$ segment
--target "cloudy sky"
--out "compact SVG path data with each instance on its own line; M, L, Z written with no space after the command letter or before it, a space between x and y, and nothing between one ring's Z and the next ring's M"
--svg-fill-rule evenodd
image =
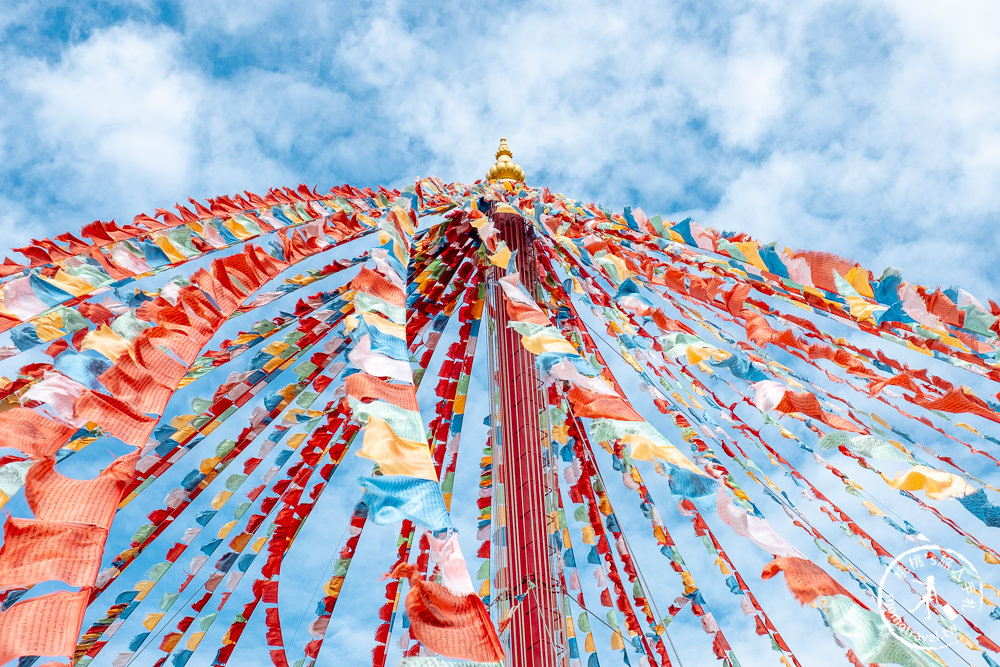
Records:
M1000 205L1000 41L995 38L1000 4L970 0L957 9L947 3L901 2L617 3L613 11L603 3L452 3L432 12L422 3L323 3L294 0L44 2L20 2L0 13L0 228L5 249L100 218L124 220L176 201L285 184L406 184L422 174L469 182L484 174L500 136L506 136L533 183L618 209L629 204L676 218L689 214L705 223L798 248L818 248L854 257L879 273L887 265L900 266L908 278L925 284L962 285L983 299L997 295L1000 272L993 261Z
M101 219L125 220L178 201L303 182L323 189L336 184L404 186L422 175L470 183L485 174L500 136L507 137L530 182L617 210L629 204L676 219L691 216L706 224L799 248L823 249L858 259L878 274L889 264L921 284L963 286L983 299L1000 297L1000 271L994 261L1000 212L1000 3L964 0L960 6L926 2L738 2L609 3L453 3L431 12L421 3L324 3L293 0L82 2L7 0L0 9L0 258L9 249ZM370 633L337 625L337 646L357 636L357 655L367 655ZM820 622L811 617L799 634L806 638ZM792 608L781 627L797 623L798 609Z

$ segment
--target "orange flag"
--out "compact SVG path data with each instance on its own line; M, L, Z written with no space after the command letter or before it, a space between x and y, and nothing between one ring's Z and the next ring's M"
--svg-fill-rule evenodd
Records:
M122 355L115 364L98 378L111 394L123 400L140 411L150 413L161 413L173 393L173 388L160 382L159 377L140 365L128 355Z
M619 396L602 395L582 388L573 384L568 393L568 397L573 409L574 414L579 417L619 419L626 421L643 421L642 417L638 414L626 400Z
M802 558L792 557L781 557L769 562L764 568L761 575L763 579L769 579L773 577L780 571L784 572L786 584L795 597L803 604L810 603L819 596L838 595L848 596L858 604L867 609L865 605L830 576L827 572L811 561Z
M438 477L426 443L407 440L398 437L386 421L371 415L364 432L362 449L358 451L358 455L372 460L379 464L381 471L386 475L403 475L436 481Z
M382 299L395 306L405 306L405 295L401 289L371 269L364 267L351 282L351 287Z
M914 398L913 402L930 410L938 410L951 413L971 413L995 422L1000 422L1000 416L995 412L981 399L975 396L967 394L960 389L953 388L939 398L930 399L919 396Z
M405 600L406 612L410 620L412 634L427 648L446 657L482 662L500 662L504 656L495 630L480 598L475 593L459 597L440 584L426 581L421 577L416 566L402 563L395 567L389 577L408 577L411 586Z
M75 416L97 424L109 433L127 444L141 446L145 444L157 422L157 418L147 416L133 409L123 401L88 390L74 404Z
M819 420L837 429L858 433L864 432L858 425L842 417L824 411L815 395L805 392L798 392L786 391L775 409L783 413L797 412Z
M348 395L365 402L369 399L381 399L407 410L415 411L419 410L413 386L409 384L392 384L367 373L362 372L349 375L345 381L345 389Z
M89 597L89 590L70 593L63 592L50 594L18 603L0 614L0 665L19 657L32 655L51 656L61 655L71 657L75 651L77 639Z
M0 413L0 438L3 445L15 447L33 458L44 458L51 455L67 442L74 431L72 427L50 419L32 409L15 407Z
M25 498L35 517L41 520L79 523L109 529L124 487L133 476L139 453L135 452L118 458L94 480L79 480L63 476L56 471L54 460L41 461L32 466L26 477Z
M7 589L24 587L50 580L61 580L73 586L91 586L96 580L107 535L105 531L84 524L52 522L10 517L4 525L4 542L0 550L0 588Z

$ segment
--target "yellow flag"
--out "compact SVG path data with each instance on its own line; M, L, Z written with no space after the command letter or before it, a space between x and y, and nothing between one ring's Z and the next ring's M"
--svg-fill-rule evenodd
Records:
M438 480L428 447L425 444L400 438L396 434L385 420L372 416L369 420L364 432L363 443L358 455L372 460L378 463L383 473L389 475L403 475L432 480Z

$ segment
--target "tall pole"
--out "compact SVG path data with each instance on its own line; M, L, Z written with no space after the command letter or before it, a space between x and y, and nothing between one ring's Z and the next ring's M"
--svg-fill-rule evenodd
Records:
M500 398L500 445L496 473L503 488L506 526L506 581L511 606L509 627L510 645L506 663L511 667L561 667L565 659L561 638L563 621L552 563L553 549L550 545L546 506L548 486L546 476L550 474L548 432L539 421L546 407L541 383L534 364L534 356L521 345L519 334L510 328L502 290L495 280L504 276L501 269L494 267L492 271L491 314L495 324L496 381ZM510 206L499 204L491 212L492 222L512 252L523 287L533 296L537 295L538 284L531 230L523 217ZM510 153L502 139L497 163L490 173L491 180L499 180L514 167L523 181L523 171L510 160Z

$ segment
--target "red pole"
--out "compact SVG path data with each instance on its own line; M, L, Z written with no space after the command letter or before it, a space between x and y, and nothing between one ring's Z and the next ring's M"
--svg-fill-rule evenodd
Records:
M496 380L500 394L501 444L497 473L504 490L507 536L507 581L511 598L510 647L506 663L512 667L557 667L563 664L562 617L552 565L552 550L549 545L545 506L548 436L539 421L539 415L546 407L533 355L522 347L519 334L507 326L509 321L501 288L494 282L504 274L494 267L491 294L491 311L496 327L497 361ZM534 296L537 291L537 275L531 232L525 220L511 207L499 204L492 213L492 221L515 256L516 266L525 289Z

